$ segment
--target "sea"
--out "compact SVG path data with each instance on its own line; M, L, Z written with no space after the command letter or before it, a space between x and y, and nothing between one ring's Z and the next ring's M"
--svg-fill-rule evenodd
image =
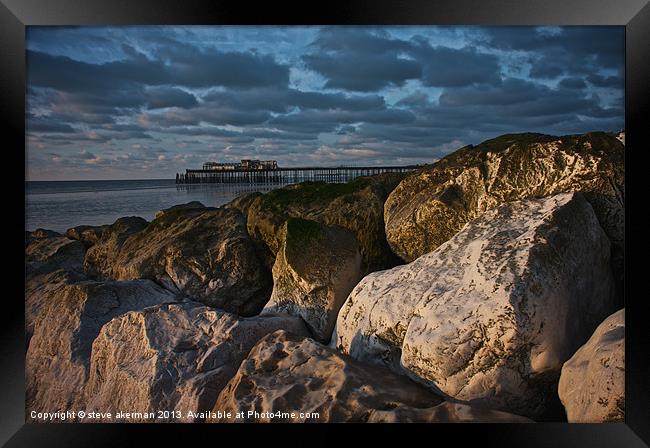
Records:
M81 181L26 181L25 192L25 229L31 231L42 228L63 233L69 228L80 225L97 225L110 224L120 217L129 216L138 216L150 221L154 218L156 211L175 205L198 200L206 206L217 207L230 201L243 193L256 191L265 192L283 185L273 184L209 184L177 185L174 179L159 179L155 180L103 180Z

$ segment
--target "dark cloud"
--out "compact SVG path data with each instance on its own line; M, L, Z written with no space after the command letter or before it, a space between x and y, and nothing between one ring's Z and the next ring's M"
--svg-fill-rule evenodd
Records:
M306 55L302 58L308 68L317 72L326 78L326 87L366 92L379 90L385 87L403 85L407 80L419 78L422 74L422 67L419 62L407 57L405 53L411 45L407 42L391 38L385 33L379 33L357 28L334 28L322 30L315 41L310 45L319 51Z
M428 40L418 35L411 40L397 40L381 34L363 29L342 30L335 33L331 30L323 31L313 45L321 52L303 56L306 66L327 78L326 87L358 91L376 91L388 86L401 86L409 79L420 79L424 85L437 87L462 86L477 83L497 83L501 80L497 56L491 54L479 53L475 49L467 47L458 49L440 46L432 46Z
M365 55L353 54L331 55L321 54L303 56L307 67L319 73L327 78L326 88L339 88L356 91L375 91L390 86L402 86L406 80L419 78L422 73L421 65L416 61L398 57L394 55L377 55L369 54Z
M575 80L560 83L557 89L553 89L541 84L523 80L509 78L497 86L485 86L454 89L448 89L441 94L439 101L440 105L446 110L445 106L460 107L487 106L497 110L498 116L523 117L538 117L561 114L582 114L592 116L599 116L602 112L599 98L593 95L589 95L585 92L576 92Z
M197 107L191 110L175 108L166 110L162 113L147 113L139 115L139 123L146 128L151 124L159 126L197 125L204 123L220 126L228 125L241 126L264 123L271 117L270 112L265 110L247 110L243 108L238 108L225 106L221 107L210 103L204 103Z
M171 107L191 108L199 104L198 103L197 98L192 94L178 88L162 86L160 87L153 87L146 90L146 101L149 109L157 109Z
M315 140L319 137L316 133L302 132L290 132L277 129L259 128L258 129L252 128L246 130L246 135L257 138L267 139L271 139L275 141L294 141Z
M28 115L26 122L27 133L74 133L75 131L70 125L45 117L41 117L30 115Z
M248 51L240 52L221 52L211 48L203 49L191 45L178 43L170 44L161 48L157 55L165 61L165 72L169 81L175 84L193 87L220 86L235 88L246 88L268 86L287 86L289 79L289 65L277 63L273 56L260 54Z
M604 76L597 74L592 74L586 77L588 82L596 86L601 87L614 88L623 89L624 85L624 80L622 76Z
M625 37L623 27L581 26L571 26L552 29L544 28L532 29L528 27L495 27L486 29L484 43L490 47L508 50L525 51L532 55L530 76L534 78L556 78L561 75L590 74L602 69L622 70L624 57L624 41Z
M447 89L439 96L439 104L442 106L492 105L499 106L504 106L532 101L539 98L541 86L521 79L510 78L505 80L499 86L488 85L476 86L463 88Z
M495 55L478 53L475 49L469 48L456 49L438 46L433 48L425 40L419 39L418 44L414 48L413 53L423 65L423 72L422 81L424 85L439 87L463 86L482 83L498 84L501 79L498 59Z
M295 89L283 88L265 88L263 89L248 89L244 90L234 89L226 91L213 91L204 96L203 100L212 107L223 108L237 108L247 110L255 109L281 113L286 113L293 107L299 107L303 109L337 109L353 111L380 109L385 106L384 98L377 95L348 95L341 93L306 92Z
M427 94L422 91L416 91L399 100L396 105L409 108L412 107L416 108L420 108L431 105L431 98Z
M299 113L278 116L269 120L269 124L280 129L295 132L333 132L342 124L351 124L363 122L372 123L395 124L402 124L414 121L416 118L412 112L400 109L384 109L382 110L377 110L358 112L335 110L320 111L310 110Z
M176 127L168 127L156 129L152 129L152 131L161 132L165 132L171 134L193 136L224 137L236 137L241 136L241 132L237 132L212 126L178 126Z
M561 79L559 86L564 88L571 89L583 89L587 87L585 82L583 78L579 77L569 77Z
M376 54L395 54L410 49L410 44L403 40L392 38L389 33L381 29L370 29L363 27L359 28L353 27L332 27L321 29L316 40L310 45L320 51L345 53Z
M289 66L277 64L272 56L250 53L222 53L215 50L202 50L185 45L182 49L170 48L160 54L166 59L152 59L125 44L124 49L128 59L97 64L78 61L64 56L55 56L32 50L27 50L28 81L30 85L46 87L68 92L86 92L100 94L127 89L133 89L143 85L176 85L192 87L205 87L220 86L241 88L278 85L287 85L289 77Z
M553 60L549 61L545 60L541 62L534 62L531 68L530 72L530 76L534 78L543 79L554 79L560 76L566 72L566 68L561 62Z
M168 79L166 68L162 62L150 60L143 55L137 54L135 58L126 60L99 64L92 64L75 60L64 56L55 56L36 51L28 50L26 59L27 67L27 82L33 86L48 87L67 92L83 92L97 94L104 94L131 88L139 84L165 84Z

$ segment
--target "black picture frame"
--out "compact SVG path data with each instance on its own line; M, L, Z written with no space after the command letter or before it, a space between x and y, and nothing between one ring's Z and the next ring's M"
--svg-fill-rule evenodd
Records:
M144 25L163 24L322 25L326 24L375 25L623 25L626 30L626 73L625 88L627 208L626 242L637 240L631 224L629 201L632 184L632 200L639 202L634 188L636 175L642 168L635 160L644 149L644 129L647 121L650 78L650 7L647 0L488 0L330 1L317 6L310 2L277 4L272 2L179 0L0 0L0 109L2 113L3 143L13 142L10 153L17 156L13 162L6 156L4 185L21 185L20 150L25 141L25 27L31 25ZM528 447L637 447L650 443L650 388L645 379L650 377L650 367L642 296L628 294L643 276L634 275L639 267L626 263L626 423L590 424L568 424L564 423L448 425L410 425L407 429L402 425L327 425L326 436L332 439L340 430L361 429L381 438L388 433L407 431L410 439L441 443L446 438L463 443L472 438L476 443ZM24 274L18 253L6 251L7 268L5 284L15 282L16 293L5 292L0 329L2 333L0 391L0 442L9 447L36 446L128 446L142 444L136 439L162 435L167 441L185 438L199 430L206 443L225 442L225 432L242 431L241 437L270 436L271 425L257 425L252 429L246 425L163 425L117 424L25 424L24 389L24 311L19 278ZM304 432L323 430L324 425L294 425L281 428L285 443L308 443L312 436L291 439L287 434L295 429ZM5 190L15 200L13 216L18 228L21 209L24 217L24 197L16 186ZM4 230L7 243L12 250L24 252L18 237L24 229ZM626 244L626 260L635 259L634 254L642 249Z

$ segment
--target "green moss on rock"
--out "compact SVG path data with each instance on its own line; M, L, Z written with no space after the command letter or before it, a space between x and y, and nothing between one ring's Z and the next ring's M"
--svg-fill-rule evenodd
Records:
M404 177L406 173L386 173L378 175L356 178L350 182L342 184L330 184L322 182L305 182L272 191L258 198L252 203L248 213L247 225L249 234L258 243L267 265L271 267L281 243L281 231L288 218L300 218L318 222L328 226L339 226L352 232L360 244L365 273L390 267L400 262L390 249L385 237L383 216L384 212L384 202L390 193Z
M300 218L289 218L286 223L287 229L287 243L295 247L306 247L315 243L318 243L324 237L322 225L314 221Z
M260 203L261 210L280 212L288 205L298 203L327 203L339 197L351 194L361 190L371 184L371 180L366 177L359 177L347 183L334 184L318 181L309 181L284 188L274 190L264 195Z

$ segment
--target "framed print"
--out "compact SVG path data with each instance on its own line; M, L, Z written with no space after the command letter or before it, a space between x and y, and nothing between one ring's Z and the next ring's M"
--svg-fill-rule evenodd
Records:
M11 446L133 445L153 432L165 438L238 432L272 438L279 425L280 431L371 431L380 436L412 431L508 446L648 446L648 352L640 302L630 291L638 280L630 246L629 181L638 182L647 116L650 6L643 0L551 2L337 2L310 9L302 5L258 5L217 1L58 2L2 0L2 98L6 145L5 185L23 219L24 244L9 236L8 245L23 252L24 264L8 262L7 284L17 285L4 315L2 441Z

